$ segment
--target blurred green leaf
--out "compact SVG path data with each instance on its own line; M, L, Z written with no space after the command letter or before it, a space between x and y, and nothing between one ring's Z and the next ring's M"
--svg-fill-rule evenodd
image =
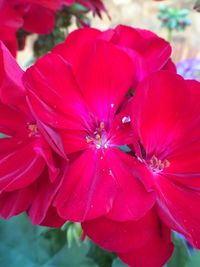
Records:
M126 265L118 258L116 258L113 262L112 267L127 267L127 265Z
M200 251L196 251L192 253L191 256L190 262L185 266L187 267L199 267L200 265Z
M87 254L90 246L86 241L79 246L74 245L70 248L67 247L65 234L62 230L36 226L31 225L28 219L25 215L21 215L8 220L0 220L0 238L1 242L0 247L0 266L5 267L75 267L79 266L84 267L98 267L93 260L88 257Z
M99 267L112 267L112 263L113 261L116 257L116 255L101 248L94 244L95 243L90 242L90 249L88 253L88 256L94 260L97 263Z
M190 261L190 257L187 246L182 238L176 237L174 235L173 240L173 242L175 247L174 252L171 258L167 264L167 267L186 267L186 264Z
M5 138L7 136L1 133L0 134L0 138Z

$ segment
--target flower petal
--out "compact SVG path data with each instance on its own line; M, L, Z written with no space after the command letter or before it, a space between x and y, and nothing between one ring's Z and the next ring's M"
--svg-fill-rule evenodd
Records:
M128 253L119 253L118 255L121 259L123 261L130 266L147 267L162 267L168 261L172 254L173 250L173 245L171 241L170 234L170 230L165 225L161 225L162 229L159 231L161 231L160 235L158 234L154 236L142 247L134 250Z
M5 192L0 194L0 216L1 216L6 219L19 214L24 211L28 208L33 198L35 193L35 189L34 185L31 185L31 186L18 190L11 192Z
M99 150L89 149L84 152L71 163L64 182L55 202L57 208L60 215L67 220L78 221L82 221L95 218L99 216L105 215L112 219L121 220L139 219L151 208L155 201L155 197L154 193L146 191L143 185L135 175L134 168L137 163L129 156L117 149Z
M0 99L3 103L8 104L17 104L17 103L20 99L24 97L25 91L25 90L22 83L22 78L23 72L21 68L17 65L16 61L1 41L0 44Z
M170 234L169 229L162 225L159 219L154 210L152 210L139 220L135 221L118 222L110 220L104 217L98 218L94 220L83 222L82 225L85 234L90 238L98 245L99 245L105 249L110 250L114 252L121 253L126 253L141 249L144 246L148 243L154 240L162 239L163 230L167 231L169 243L170 243Z
M199 208L200 196L200 192L197 191L172 182L164 177L160 176L156 183L156 187L158 194L158 204L160 208L160 212L162 220L175 230L180 232L186 236L189 240L195 247L200 248L200 231L199 227L200 221L200 213Z

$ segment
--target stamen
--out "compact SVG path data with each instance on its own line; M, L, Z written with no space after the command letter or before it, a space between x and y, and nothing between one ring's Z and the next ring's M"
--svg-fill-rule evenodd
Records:
M36 124L34 123L29 123L28 126L28 130L30 131L29 136L30 137L34 136L34 135L38 134L38 128Z
M158 171L162 171L164 169L169 167L170 166L170 162L166 159L162 161L163 160L158 159L154 154L153 156L149 162L150 162L150 165L149 165L152 170L156 172Z
M93 142L93 138L89 136L86 136L86 142L89 143Z
M106 137L105 124L104 122L100 122L99 127L95 129L95 131L91 134L86 136L85 139L86 137L86 142L89 144L94 144L97 149L104 148L108 148L107 140Z

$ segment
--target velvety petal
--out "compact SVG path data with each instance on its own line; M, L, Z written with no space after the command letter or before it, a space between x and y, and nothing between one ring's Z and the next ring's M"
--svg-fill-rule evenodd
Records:
M104 217L101 217L94 220L83 222L82 225L85 234L90 238L98 245L108 250L119 253L126 253L130 252L134 250L140 249L148 243L154 240L161 238L162 236L163 226L165 230L165 227L161 223L154 210L152 210L139 220L135 221L118 222L110 220ZM168 238L170 241L170 236Z
M14 149L8 153L4 155L0 154L0 190L3 191L7 191L7 192L23 188L29 185L37 179L41 173L44 167L44 161L33 149L34 144L32 142L19 144L17 148L14 142ZM4 142L3 138L0 142ZM26 155L25 157L22 155Z
M16 61L2 42L0 42L0 100L5 103L8 104L16 104L24 95L25 90L22 83L22 78L23 72L16 62Z
M121 221L130 220L137 220L144 216L151 208L155 202L155 192L147 192L143 184L139 181L140 177L138 171L138 162L132 157L121 151L117 149L113 149L112 151L107 152L107 158L114 164L110 164L110 171L113 179L115 179L118 192L112 206L112 210L105 216L113 220Z
M14 31L9 30L4 28L2 32L2 29L0 29L0 32L1 40L8 49L13 56L16 57L17 52L18 48L18 44L16 36L16 32ZM9 35L8 33L9 31Z
M171 225L168 226L174 226L174 229L184 234L190 241L195 247L200 248L200 231L199 227L200 221L200 213L199 209L200 193L195 190L183 186L176 183L174 183L167 179L161 176L160 175L156 182L156 187L158 195L158 204L162 212L162 220Z
M151 208L155 201L155 197L154 193L146 191L143 185L139 180L135 173L136 172L134 168L137 163L129 156L117 149L99 150L91 149L84 152L71 163L64 182L55 203L61 216L67 220L78 221L82 221L94 218L105 214L110 218L123 221L129 219L139 219Z
M71 34L62 47L56 49L55 52L59 53L71 63L77 80L85 100L94 114L98 117L106 120L106 115L115 113L120 103L127 92L130 89L134 75L134 66L128 56L113 45L107 42L101 40L95 41L100 34L99 31L92 29L85 29L83 30L78 30ZM87 63L87 68L83 68L86 61ZM78 45L76 39L81 41ZM102 108L99 108L100 104Z
M47 212L46 216L42 222L41 221L40 225L50 227L56 228L60 228L66 221L59 216L55 207L50 206Z
M8 135L9 136L18 137L22 136L24 137L28 132L27 128L28 124L29 121L27 116L22 112L14 107L8 106L0 103L0 113L4 115L0 116L0 132Z
M150 31L138 30L131 27L121 25L116 27L115 31L115 35L113 37L112 41L118 45L124 47L130 48L140 53L145 60L146 64L147 64L149 73L162 69L162 68L167 62L171 54L171 48L169 43L164 40L165 39L160 38L151 32Z
M86 49L90 50L90 45L97 39L101 32L101 31L98 30L93 28L83 28L85 29L80 29L76 30L69 34L69 35L63 44L59 44L53 48L53 52L60 54L63 57L69 62L73 65L74 65L78 64L80 56Z
M200 109L199 105L200 95L200 83L193 81L184 81L187 86L187 91L191 92L188 97L188 101L186 104L185 108L187 111L187 117L185 117L183 122L185 127L183 131L182 130L182 135L176 143L177 147L171 154L168 158L170 164L169 168L165 169L164 171L167 176L178 181L184 185L194 188L199 191L200 187L200 167L199 163L200 143L199 139L200 133L199 125L200 121Z
M118 255L121 259L123 261L129 266L136 267L163 267L166 262L168 261L172 254L173 250L173 245L171 241L170 235L170 231L166 226L162 225L161 226L161 231L160 235L156 235L151 238L143 247L136 249L128 253L119 253Z
M58 156L59 155L54 154L54 153L51 148L47 142L47 140L43 139L41 135L41 138L37 140L39 141L35 143L34 147L34 151L44 159L48 168L48 172L50 181L53 182L55 180L59 173L59 169L57 166L56 162L60 160Z
M187 124L191 119L189 110L188 109L188 100L191 96L190 91L188 90L184 81L180 76L166 71L158 72L150 76L142 82L141 82L136 91L133 101L131 121L134 128L138 135L143 146L147 154L147 158L156 155L159 159L163 160L177 148L178 143L184 132L187 128Z
M128 56L122 51L111 44L103 41L98 41L92 45L90 51L85 51L79 60L79 65L73 66L74 72L84 98L90 109L95 116L101 121L108 121L114 115L129 89L131 88L132 82L134 75L134 68L133 64ZM87 68L83 67L86 61L87 63Z
M13 216L20 214L20 213L25 211L29 206L33 198L35 193L35 189L34 185L31 185L31 186L18 190L12 192L8 192L0 193L0 216L6 219L7 219Z
M82 101L80 92L73 75L71 67L66 61L56 54L51 53L46 55L37 61L35 65L29 68L26 72L24 76L24 80L25 86L29 89L30 103L35 114L45 123L57 128L64 128L66 127L74 129L80 129L82 122L82 116L84 117L86 112L83 101ZM77 112L80 114L77 117Z
M36 188L37 192L35 195L30 207L28 211L28 215L30 218L33 224L47 224L48 220L49 221L48 226L54 227L55 225L59 224L60 226L61 220L63 225L63 219L62 219L57 215L58 219L54 218L53 217L54 212L56 215L55 209L52 205L53 200L55 197L59 189L62 184L63 178L63 171L60 172L57 176L53 183L49 180L48 173L46 169L39 178L37 183L36 184ZM50 221L52 221L52 225L50 225Z
M173 62L171 58L167 61L167 62L162 69L163 70L171 71L172 72L176 73L177 71L176 70L176 66Z
M88 219L94 218L104 214L108 213L112 206L113 201L115 196L117 192L116 181L114 180L109 172L109 162L107 158L103 160L103 151L94 149L88 149L73 161L69 167L69 169L66 173L64 183L63 181L62 187L56 199L54 204L57 208L59 215L67 220L74 221L82 221Z
M160 160L168 160L169 166L163 170L165 176L191 188L200 189L200 170L199 159L200 143L199 139L200 133L199 125L200 121L200 108L199 104L200 98L200 86L198 82L192 81L185 81L177 75L164 72L153 75L153 76L142 83L137 90L133 100L133 119L132 117L133 126L136 131L147 154L146 157L148 161L155 154Z

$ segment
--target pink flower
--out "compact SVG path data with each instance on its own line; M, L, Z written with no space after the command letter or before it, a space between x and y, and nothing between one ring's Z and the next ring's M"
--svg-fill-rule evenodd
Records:
M104 215L111 219L123 220L140 218L151 208L155 200L154 195L150 191L148 194L134 171L134 159L119 148L132 142L132 134L129 117L125 117L122 112L127 93L131 87L134 77L134 64L126 52L109 42L102 40L97 40L83 49L81 54L77 51L79 58L72 54L76 59L72 65L67 62L68 58L56 53L49 53L37 61L35 65L28 69L24 76L25 85L28 90L30 104L36 116L42 123L44 129L52 142L70 159L69 168L65 175L65 180L54 203L61 217L73 221L81 221L95 218ZM97 33L94 29L90 32Z
M104 217L82 223L82 226L85 234L91 238L94 242L105 249L109 250L116 253L128 266L149 267L160 267L165 264L172 254L173 250L173 245L171 241L170 229L163 224L160 220L154 209L152 209L142 218L140 220L134 221L119 222L110 220Z
M200 108L199 104L200 98L200 83L195 81L186 81L178 75L167 72L160 72L153 74L143 81L142 81L136 90L132 103L131 114L131 121L139 142L141 145L141 149L135 148L138 160L138 167L141 172L140 179L148 190L153 189L157 195L157 205L161 219L171 228L185 235L188 240L195 246L200 248L200 228L199 230L200 218L199 206L200 198L200 166L199 162L200 146L200 130L199 126L200 120Z
M29 216L34 224L42 224L54 226L59 226L63 224L63 220L58 216L56 210L51 204L59 188L62 181L62 169L60 173L58 167L61 167L62 160L51 149L41 132L39 125L31 113L25 101L24 89L21 80L23 73L18 66L3 44L1 42L0 55L1 56L0 73L2 74L0 82L0 112L2 115L0 118L0 132L6 136L0 139L0 144L1 148L0 155L0 215L5 218L9 218L22 212L27 211Z

